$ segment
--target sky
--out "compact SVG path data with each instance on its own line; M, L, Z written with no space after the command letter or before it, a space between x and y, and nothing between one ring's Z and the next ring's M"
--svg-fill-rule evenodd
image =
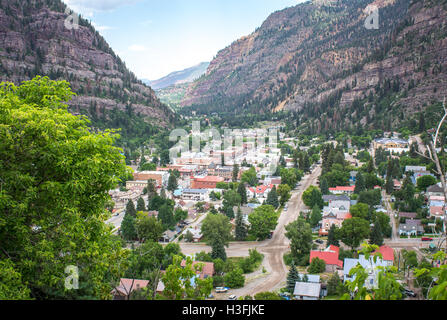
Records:
M218 51L226 47L236 40L255 31L272 12L304 2L303 0L63 0L69 7L89 19L114 50L125 62L128 68L132 71L141 79L156 80L174 71L179 71L206 61L211 61Z

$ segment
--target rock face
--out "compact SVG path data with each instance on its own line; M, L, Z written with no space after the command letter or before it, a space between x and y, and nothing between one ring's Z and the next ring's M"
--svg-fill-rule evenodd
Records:
M28 80L36 75L48 76L52 79L70 81L73 90L77 95L70 103L70 109L74 114L87 110L95 112L99 115L105 111L114 109L125 110L128 105L148 121L165 127L173 118L173 114L170 109L159 101L152 89L140 81L127 69L125 65L88 21L79 18L79 28L66 28L66 21L72 22L66 13L66 5L59 0L0 0L0 81L10 81L18 84L22 81Z
M285 109L298 111L311 117L317 118L324 114L332 121L337 121L345 111L350 114L349 109L356 100L366 99L370 94L377 95L381 87L394 85L398 87L393 102L405 114L416 112L425 103L435 100L441 100L447 93L447 0L414 1L404 0L340 0L307 2L272 14L254 33L237 41L221 51L211 63L205 75L190 86L182 102L182 106L189 106L193 109L207 111L234 111L243 108L256 112ZM379 29L365 28L365 22L375 7L379 10ZM370 106L369 115L373 116L378 113L374 106ZM367 122L367 117L356 120Z
M170 87L172 86L181 85L192 82L197 79L201 77L206 71L209 65L209 62L204 62L186 69L179 71L173 72L166 76L157 80L152 81L146 80L142 80L147 84L151 86L154 90L158 90Z

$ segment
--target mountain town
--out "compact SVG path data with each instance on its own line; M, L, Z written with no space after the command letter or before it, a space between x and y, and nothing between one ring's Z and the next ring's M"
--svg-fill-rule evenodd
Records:
M61 0L0 0L0 300L198 300L217 301L282 300L284 304L307 300L447 300L447 104L447 1L423 0L306 1L272 13L257 30L219 51L212 60L155 80L140 80L114 51L90 20L76 14ZM380 27L374 28L366 23L380 13Z

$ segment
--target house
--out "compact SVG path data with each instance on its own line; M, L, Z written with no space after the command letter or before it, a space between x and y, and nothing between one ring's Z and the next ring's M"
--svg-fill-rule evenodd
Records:
M300 281L301 282L320 283L320 275L304 274L298 274L298 278ZM307 277L307 281L303 281L305 280L305 277Z
M430 209L430 217L440 218L443 219L444 217L445 211L442 206L431 206Z
M326 265L326 272L334 272L338 269L342 269L343 267L343 261L342 261L338 259L339 255L339 247L332 245L330 245L326 250L322 251L311 251L310 253L310 257L309 262L311 263L313 259L317 257L322 260L325 261Z
M171 242L176 238L177 234L177 232L175 231L168 230L164 232L161 239L162 242Z
M351 195L354 193L355 187L356 186L338 186L334 188L329 188L329 191L334 194L344 194Z
M200 229L198 228L189 228L183 231L183 236L185 236L189 231L193 236L193 242L200 242L203 237L203 236Z
M415 236L420 235L424 233L424 229L421 224L421 220L417 220L411 219L413 220L406 220L406 222L399 225L399 235L410 236Z
M145 288L148 286L149 282L148 280L141 280L133 279L121 278L120 280L120 284L112 290L111 294L113 295L113 300L129 300L130 296L131 296L132 292Z
M349 281L353 281L355 278L355 276L349 276L350 271L359 264L365 269L368 274L368 276L365 282L365 285L368 289L377 288L377 278L380 271L379 267L388 267L393 265L394 259L394 254L393 249L385 246L382 247L379 250L383 257L383 259L378 258L374 263L374 257L371 255L367 260L364 255L360 255L358 259L345 258L344 263L343 274L344 278L344 282Z
M194 261L192 264L193 268L194 267L199 264L202 265L202 269L201 271L197 271L197 275L198 275L200 279L204 279L211 278L214 274L214 263L210 262L206 262ZM183 269L186 265L186 260L182 260L181 265L181 266Z
M250 198L267 198L268 195L273 188L274 187L273 184L268 184L270 185L261 185L254 188L251 187L247 189L247 197Z
M427 193L428 197L435 196L444 196L444 193L442 188L438 183L427 188Z
M337 228L341 228L344 221L352 217L350 213L348 212L333 211L323 216L319 233L320 236L324 236L328 235L330 229L331 229L332 225L336 225Z
M350 202L350 198L348 196L344 195L323 195L323 201L329 204L329 205L334 202L343 202L340 204L346 204ZM336 204L333 206L337 206Z
M414 219L417 217L417 213L413 212L399 212L399 218Z
M319 300L320 298L321 288L321 284L320 283L308 282L296 282L293 295L295 299L300 300Z
M373 142L373 148L377 150L379 148L381 148L392 153L400 153L409 151L409 144L408 140L399 139L399 138L394 137L392 138L383 138L375 139Z
M401 185L400 181L399 181L396 179L394 179L393 182L393 188L396 192L396 190L400 190L402 186Z
M204 201L205 200L208 193L209 192L205 189L185 189L181 191L183 192L182 193L181 197L184 201L185 200Z

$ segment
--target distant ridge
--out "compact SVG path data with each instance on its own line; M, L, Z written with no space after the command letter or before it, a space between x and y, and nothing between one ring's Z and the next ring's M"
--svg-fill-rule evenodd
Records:
M199 64L181 71L177 71L173 72L166 76L157 80L149 81L151 80L143 80L146 84L150 86L155 90L163 89L171 86L193 82L199 78L204 74L205 74L207 69L211 62L203 62Z

